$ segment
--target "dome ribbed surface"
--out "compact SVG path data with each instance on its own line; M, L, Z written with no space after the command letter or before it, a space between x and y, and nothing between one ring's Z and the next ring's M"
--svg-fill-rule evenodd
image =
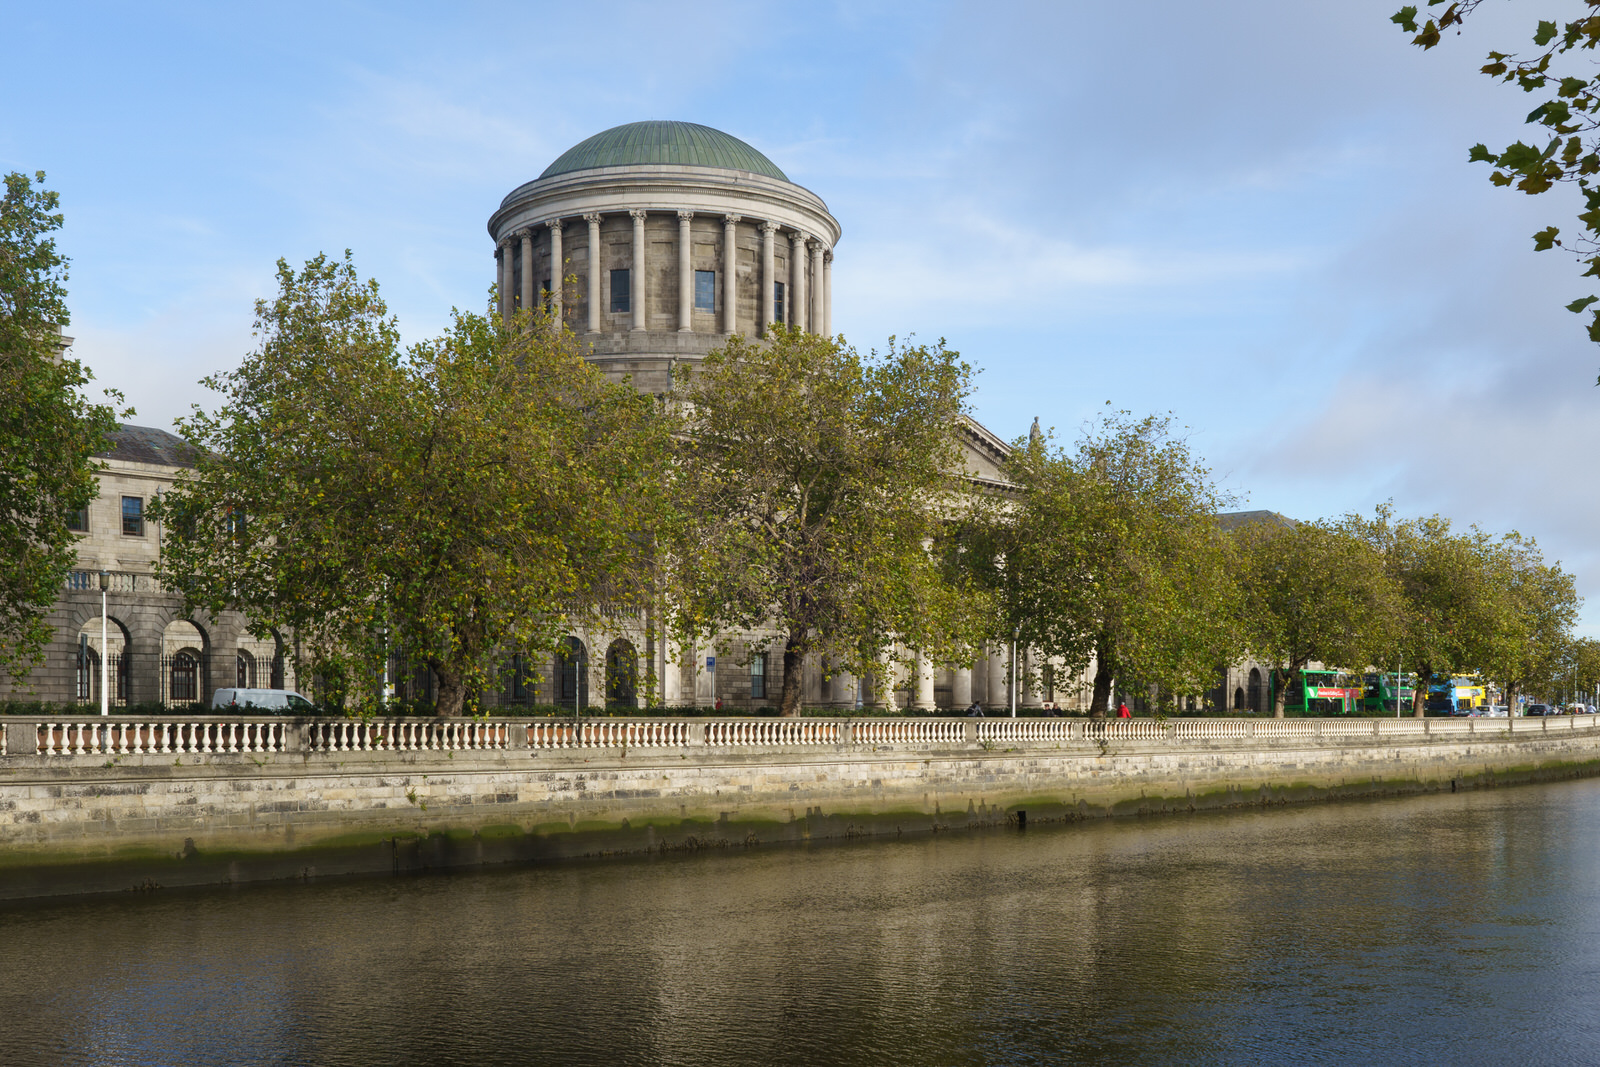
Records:
M744 142L718 130L695 123L653 120L626 124L596 134L567 150L540 175L541 179L584 169L649 164L697 166L743 170L786 181L786 175L761 153Z

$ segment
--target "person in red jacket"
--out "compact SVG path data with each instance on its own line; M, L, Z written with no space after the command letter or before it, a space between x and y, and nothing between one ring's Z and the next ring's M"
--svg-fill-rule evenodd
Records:
M1120 703L1119 707L1118 716L1124 719L1131 718L1131 713L1125 701Z

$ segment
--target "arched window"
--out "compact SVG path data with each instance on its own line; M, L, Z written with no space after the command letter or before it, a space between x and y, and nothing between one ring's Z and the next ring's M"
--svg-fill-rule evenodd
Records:
M1256 668L1251 668L1248 684L1249 688L1248 699L1248 705L1251 712L1260 713L1263 709L1263 689L1261 672Z
M1244 710L1245 706L1245 693L1244 688L1240 687L1235 689L1233 701L1233 706L1234 710Z
M637 707L637 654L634 646L624 639L619 638L611 644L607 651L606 668L606 702L607 706Z
M236 685L240 688L256 688L256 670L255 659L248 651L239 650L236 655Z

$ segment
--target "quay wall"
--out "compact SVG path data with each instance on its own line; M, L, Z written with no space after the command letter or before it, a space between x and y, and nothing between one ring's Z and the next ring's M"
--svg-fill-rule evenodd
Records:
M1600 716L1535 720L1188 720L1097 723L1065 720L787 720L531 722L369 724L335 721L175 719L123 724L92 718L5 722L0 755L0 899L351 874L410 871L588 856L805 842L858 837L1437 791L1600 774Z

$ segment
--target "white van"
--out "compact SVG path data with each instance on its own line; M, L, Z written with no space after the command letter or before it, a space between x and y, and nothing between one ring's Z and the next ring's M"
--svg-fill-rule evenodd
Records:
M255 713L301 715L315 714L313 703L294 691L253 688L218 688L214 693L211 707L215 710L245 714Z

